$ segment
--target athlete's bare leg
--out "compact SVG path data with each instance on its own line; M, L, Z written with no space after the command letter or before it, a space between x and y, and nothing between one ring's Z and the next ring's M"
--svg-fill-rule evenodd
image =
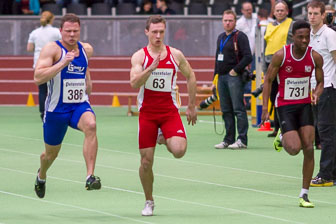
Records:
M82 114L80 119L78 123L78 127L84 134L83 153L85 159L87 170L87 176L95 174L94 173L96 158L97 154L98 144L96 133L96 120L95 116L91 111L90 113L89 111Z
M287 154L293 155L293 156L298 154L300 151L302 147L301 144L301 140L298 131L294 130L290 131L289 131L283 134L282 138L282 142L283 148L289 153Z
M61 144L54 146L46 144L45 145L45 151L43 152L42 153L40 157L40 165L39 178L42 179L46 179L46 173L49 168L58 155L59 152L61 148Z
M153 194L152 196L153 190L153 184L154 178L152 169L153 165L155 147L149 147L151 148L146 148L140 149L141 160L141 164L139 170L139 174L143 188L146 200L150 200L153 201Z
M302 185L304 189L309 189L310 183L313 175L314 167L314 149L313 145L315 137L315 130L313 126L304 126L299 129L299 133L301 138L303 149L304 158L303 165L303 171L302 169L303 175L303 181Z
M173 154L175 158L179 158L183 157L186 151L187 147L187 141L185 138L177 136L173 136L173 137L166 139L167 145L167 149Z
M163 134L159 134L157 138L157 142L160 146L162 144L167 145L166 139L164 138Z

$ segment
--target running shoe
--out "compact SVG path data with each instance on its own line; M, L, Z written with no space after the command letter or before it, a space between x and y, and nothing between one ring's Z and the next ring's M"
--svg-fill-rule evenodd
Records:
M39 170L41 169L38 169L37 175L35 183L35 191L36 195L40 198L44 198L45 194L46 185L46 181L39 181L38 177L39 173Z
M334 182L331 180L326 180L318 176L317 176L311 180L310 186L313 187L330 187L334 185Z
M229 143L222 141L224 142L220 142L220 143L215 145L214 147L217 149L224 149L228 148L229 144Z
M239 138L236 142L228 146L229 149L247 149L247 147L244 143L243 144Z
M85 187L88 190L97 190L101 189L101 182L99 177L92 175L87 179Z
M154 201L148 200L146 200L144 209L142 211L142 216L153 216L154 205Z
M281 131L279 130L273 142L274 147L276 151L280 152L283 148L282 143L280 139L280 137Z
M308 200L308 196L307 194L303 194L303 196L299 198L299 205L300 207L309 208L314 208L314 204Z

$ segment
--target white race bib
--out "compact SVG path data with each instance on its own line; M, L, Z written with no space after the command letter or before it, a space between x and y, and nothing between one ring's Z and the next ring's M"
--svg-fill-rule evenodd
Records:
M145 88L148 89L155 91L167 92L171 92L172 90L172 83L173 69L155 69L151 74L147 80L145 84Z
M287 100L296 100L303 99L308 97L309 89L309 82L310 78L308 77L305 77L301 78L289 78L285 79L284 99Z
M85 96L86 86L85 79L64 79L63 82L63 103L78 103L83 102L85 101L84 96Z

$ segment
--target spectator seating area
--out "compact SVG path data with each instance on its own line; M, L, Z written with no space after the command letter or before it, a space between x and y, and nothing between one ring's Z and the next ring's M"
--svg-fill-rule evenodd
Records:
M133 2L137 1L128 0L124 0L118 3L117 0L108 1L104 0L99 0L93 1L89 4L84 4L85 0L81 0L82 3L76 3L68 4L65 8L55 3L46 3L41 6L41 11L47 10L52 12L56 15L63 15L69 12L75 13L79 15L85 15L89 16L94 15L136 15L140 10L140 6ZM248 0L170 0L169 7L175 11L177 15L222 15L223 11L227 9L233 9L239 16L241 13L241 4ZM260 8L264 8L270 11L271 9L271 5L270 0L249 0L254 6L254 11L257 12ZM293 17L303 14L305 5L307 4L308 0L298 0L294 2L293 13ZM330 3L335 0L326 0L325 3ZM155 4L153 4L154 12L157 10ZM112 3L105 3L110 2Z

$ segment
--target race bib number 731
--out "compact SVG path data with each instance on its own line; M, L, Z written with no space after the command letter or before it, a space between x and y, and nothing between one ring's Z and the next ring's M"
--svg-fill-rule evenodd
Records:
M84 98L86 87L85 79L64 79L63 82L63 103L77 103L84 102Z
M302 78L286 78L285 80L284 99L287 100L295 100L304 99L308 97L309 91L309 87L310 77L304 77Z

